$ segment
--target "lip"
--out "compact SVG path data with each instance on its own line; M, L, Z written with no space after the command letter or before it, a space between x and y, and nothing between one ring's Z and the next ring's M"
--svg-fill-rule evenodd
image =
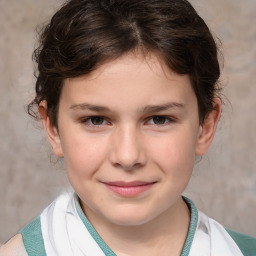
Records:
M108 189L117 194L123 197L135 197L150 189L156 182L135 181L129 182L119 181L116 181L112 182L103 182L103 183Z

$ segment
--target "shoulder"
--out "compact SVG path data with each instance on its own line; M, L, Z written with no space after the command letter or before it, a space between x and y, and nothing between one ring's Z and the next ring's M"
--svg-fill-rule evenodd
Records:
M35 219L22 229L19 233L0 248L0 255L3 256L46 256L44 241L42 231L41 215ZM48 210L48 213L52 211L57 201L60 208L67 205L71 196L71 192L70 194L64 193L66 194L62 195L44 210ZM45 225L44 227L46 230L47 228Z
M23 241L22 236L21 234L18 234L12 238L0 248L0 255L3 256L28 256L28 255L25 248Z
M24 245L29 256L44 256L46 255L45 251L44 244L41 227L41 221L39 216L38 218L37 218L31 222L20 231L20 233L22 236Z
M212 255L224 255L255 256L256 254L256 238L251 236L236 232L225 227L215 220L207 216L203 213L199 211L199 217L197 229L197 238L199 237L197 245L198 245L197 249L201 243L203 236L207 241L208 236L208 243L212 245L210 251L215 253Z
M232 230L227 228L225 228L226 230L235 242L245 256L255 256L256 254L256 238L251 236L246 235Z
M44 245L41 229L41 226L40 217L38 217L23 228L20 232L1 247L0 251L0 255L3 256L44 256L46 255Z

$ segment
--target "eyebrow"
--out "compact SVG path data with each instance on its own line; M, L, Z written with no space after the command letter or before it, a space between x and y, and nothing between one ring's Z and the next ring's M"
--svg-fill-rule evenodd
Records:
M159 112L177 108L179 109L184 108L185 104L184 103L172 102L170 103L168 103L160 105L149 105L143 108L142 112L145 113ZM70 109L75 110L88 110L96 112L111 112L111 111L108 107L90 104L86 103L81 103L83 104L75 104L70 107Z
M168 110L177 108L179 109L184 108L185 104L184 103L172 102L170 103L169 103L161 105L152 105L146 106L143 110L143 112L151 112L149 113L155 112L159 112Z
M81 103L83 104L75 104L70 107L70 109L75 110L88 110L96 112L110 112L110 109L106 107L97 105L94 105L86 103Z

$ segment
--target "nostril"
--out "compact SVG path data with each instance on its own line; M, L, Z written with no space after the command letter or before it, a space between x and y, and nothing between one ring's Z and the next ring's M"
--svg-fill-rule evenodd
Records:
M144 165L146 160L145 150L143 142L139 136L136 126L125 126L123 127L119 127L113 135L112 133L112 141L109 153L109 159L112 165L119 169L128 170L128 171L137 169Z
M142 167L144 165L141 163L137 163L129 165L125 164L118 163L114 163L114 167L125 170L126 171L133 171L138 169Z

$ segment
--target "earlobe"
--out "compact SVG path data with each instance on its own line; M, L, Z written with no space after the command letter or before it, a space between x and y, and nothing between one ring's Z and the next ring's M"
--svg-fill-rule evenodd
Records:
M48 139L52 146L54 153L59 157L63 157L63 153L61 145L61 142L57 128L54 126L52 124L49 118L47 111L47 103L46 101L42 101L39 105L38 110L41 117L42 122L47 135Z
M212 142L217 125L220 117L221 111L221 101L218 97L213 100L214 107L212 111L208 114L203 123L200 127L199 135L198 137L196 149L196 155L199 156L205 154Z

